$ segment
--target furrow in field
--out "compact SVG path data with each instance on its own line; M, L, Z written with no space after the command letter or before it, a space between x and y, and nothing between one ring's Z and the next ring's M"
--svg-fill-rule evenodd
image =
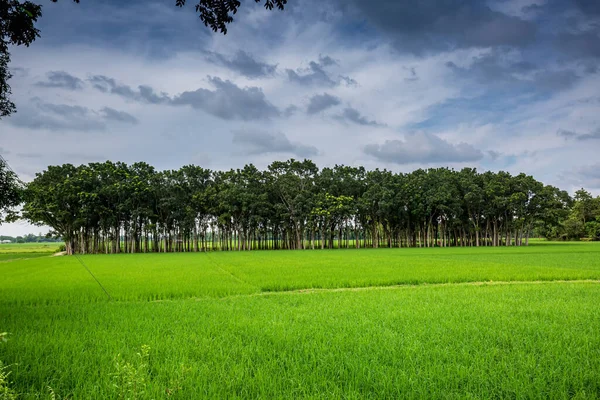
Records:
M522 281L480 281L458 282L434 283L411 283L391 285L384 285L334 288L310 288L300 289L263 291L259 293L242 294L223 297L222 300L234 298L264 296L286 294L306 294L336 292L347 292L377 290L386 290L421 287L476 286L520 285L560 284L600 284L600 280L590 279L584 279L580 280L544 280Z

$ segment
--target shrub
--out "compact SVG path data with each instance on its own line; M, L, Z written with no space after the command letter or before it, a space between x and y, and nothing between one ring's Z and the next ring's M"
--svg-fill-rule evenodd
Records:
M146 345L142 345L140 352L136 353L136 358L133 363L124 361L120 353L115 358L115 362L116 372L112 374L113 380L113 388L116 398L121 399L140 399L145 393L148 374L149 362L149 357L150 347Z

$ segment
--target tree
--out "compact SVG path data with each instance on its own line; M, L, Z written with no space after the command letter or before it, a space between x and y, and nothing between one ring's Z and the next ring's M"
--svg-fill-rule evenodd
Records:
M580 193L574 207L567 193L551 186L547 186L524 174L513 176L505 172L479 174L475 169L464 169L459 172L445 168L421 169L403 175L384 170L365 171L362 167L337 166L321 170L310 160L274 161L264 172L250 164L230 171L212 171L191 165L176 170L160 171L143 162L132 164L106 162L77 166L52 166L37 175L25 190L23 216L33 223L48 225L66 241L68 253L171 252L193 252L213 250L298 249L329 248L487 246L528 245L528 238L534 229L548 238L565 237L575 239L598 240L600 231L600 199ZM585 223L581 215L581 209L587 210Z
M8 68L10 60L10 54L8 50L9 45L13 45L18 46L23 45L28 46L39 36L39 32L34 25L37 20L41 15L41 6L28 1L12 0L0 0L0 118L9 115L15 111L15 105L11 102L9 98L11 91L8 81L12 76Z
M17 176L10 168L4 159L0 154L0 225L6 219L11 220L15 215L12 211L12 209L20 204L21 200L21 192L22 186Z
M11 91L8 81L12 76L9 69L10 58L9 45L19 46L23 45L28 46L40 36L35 24L42 15L42 6L29 1L15 0L0 0L0 119L17 111L14 104L10 99ZM216 32L227 33L227 25L234 21L233 17L237 12L242 3L238 0L200 0L194 7L204 25ZM278 9L283 10L288 0L264 0L264 6L268 10ZM186 0L175 0L176 7L182 7L186 4ZM255 0L256 3L262 3L263 0ZM76 4L81 0L74 0ZM59 0L51 0L56 3Z

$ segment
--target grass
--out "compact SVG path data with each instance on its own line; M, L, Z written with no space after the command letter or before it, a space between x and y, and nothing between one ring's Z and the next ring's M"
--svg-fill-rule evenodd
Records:
M57 252L61 244L62 243L12 243L8 244L0 244L0 254L21 253L53 253Z
M600 244L540 244L524 248L335 250L321 251L89 256L80 257L114 298L111 302L75 257L49 257L0 263L0 332L9 331L8 343L0 343L0 360L10 366L12 387L24 398L47 398L49 385L60 397L100 399L120 397L114 382L136 382L137 398L600 398L600 283ZM148 359L143 358L142 344L150 347Z
M5 262L23 259L35 258L47 256L57 252L59 248L60 243L24 243L22 244L13 243L9 244L0 244L0 263Z
M21 260L18 264L0 264L0 272L6 281L0 284L0 302L12 304L41 304L73 302L106 301L106 295L82 265L80 260L92 271L115 301L140 301L205 297L218 297L274 291L287 291L311 288L331 288L381 286L430 283L452 283L486 281L579 280L589 279L600 280L600 242L584 245L536 246L513 248L379 249L306 251L265 251L247 252L96 255Z

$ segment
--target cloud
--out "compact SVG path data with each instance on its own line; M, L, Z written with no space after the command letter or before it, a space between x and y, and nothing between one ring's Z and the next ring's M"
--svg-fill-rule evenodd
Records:
M574 138L578 136L578 134L572 131L561 129L560 128L557 132L557 135L562 137L566 139L570 139Z
M420 54L430 51L443 51L456 48L510 46L521 47L533 42L537 32L536 25L532 22L493 10L480 0L454 0L441 2L436 0L374 0L367 2L360 0L351 0L347 3L352 5L357 15L363 16L376 28L391 38L398 50Z
M319 57L319 65L322 67L326 67L336 65L338 65L338 62L329 56L324 56L320 54Z
M109 107L105 107L100 110L103 118L107 120L132 124L136 124L140 121L129 113L123 111L119 111Z
M502 156L502 153L498 152L499 151L489 150L491 151L487 151L487 154L492 161L496 161L498 159Z
M31 98L29 108L22 109L15 114L7 119L9 123L15 126L32 129L43 129L53 131L103 131L106 127L105 123L97 118L92 111L85 107L62 104L57 104L47 103L38 98Z
M95 75L88 79L95 89L99 90L102 92L116 94L124 98L131 100L150 103L151 104L164 104L169 102L170 100L167 94L163 93L159 94L155 93L151 87L144 85L139 85L136 91L129 86L117 83L115 79L107 77L103 75Z
M40 159L44 157L44 155L40 153L17 153L16 155L19 157L23 158L36 159Z
M466 67L460 67L450 60L445 65L460 77L469 82L475 81L488 89L506 90L511 84L516 91L531 90L546 92L555 92L572 87L580 78L572 68L546 66L541 68L531 62L522 60L515 60L515 54L501 50L487 53L474 57L471 64Z
M47 73L47 81L40 81L36 83L36 86L50 88L63 88L69 90L80 90L84 87L84 82L80 79L64 71L51 71Z
M590 133L583 134L575 133L577 132L561 129L557 130L557 135L562 137L566 140L586 141L591 140L600 140L600 127L594 131Z
M267 100L262 90L257 87L248 87L240 88L229 80L225 81L217 77L208 77L209 82L216 90L201 88L194 91L185 91L178 95L172 97L165 93L157 94L151 86L141 85L134 89L127 85L117 83L115 79L100 75L96 75L88 79L97 90L118 95L126 99L144 103L169 105L174 106L190 106L225 120L261 120L270 118L281 114L277 108Z
M9 71L13 76L13 78L23 78L28 76L30 74L29 73L28 69L20 67L15 67L11 66L9 67Z
M354 87L358 86L358 82L354 79L347 76L339 75L340 82L344 82L348 87Z
M575 58L600 58L600 35L599 30L591 30L575 33L565 33L559 34L556 40L556 43L559 48L559 50Z
M307 108L307 113L312 115L320 112L337 105L341 104L341 100L337 97L331 95L327 93L320 95L315 95L311 97Z
M373 157L380 161L385 162L399 164L422 163L428 164L434 163L469 162L480 161L483 157L483 153L479 150L468 144L464 143L452 144L432 134L426 133L407 134L404 140L386 140L384 144L369 144L364 147L363 152Z
M575 4L585 13L587 14L591 14L600 15L600 3L596 0L575 0Z
M337 86L342 82L346 83L347 86L354 86L358 83L353 79L347 76L339 76L337 80L334 80L324 69L331 66L339 66L338 62L329 56L319 55L318 61L313 61L309 62L308 68L300 68L296 70L286 69L286 71L289 81L306 86L320 86L333 87Z
M290 153L300 157L309 157L317 155L319 153L316 147L290 141L284 133L272 133L248 130L233 131L233 143L243 147L249 154L258 155L274 153Z
M29 108L24 108L6 120L10 123L15 126L32 129L42 129L59 132L64 131L79 131L84 132L99 131L103 131L107 129L106 121L134 124L138 123L137 119L128 113L108 107L95 111L85 107L75 105L47 103L36 97L29 100Z
M382 126L384 125L377 122L378 121L370 120L361 115L359 111L351 107L349 107L344 109L341 115L334 117L340 121L351 122L359 125L366 126Z
M277 67L275 64L270 64L256 60L248 53L240 49L233 57L227 57L219 53L212 52L208 54L207 59L210 62L223 66L244 76L250 79L253 79L273 76Z
M410 77L404 79L405 82L414 82L419 80L419 78L416 72L416 68L414 67L406 68L405 66L404 69L407 69L410 73Z
M186 91L175 97L171 100L170 104L179 106L182 105L188 105L196 109L200 109L210 114L226 120L243 120L245 121L266 119L280 115L280 111L272 104L267 100L262 90L257 87L250 87L240 88L229 80L225 81L215 77L209 77L209 82L216 88L213 91L201 88L194 91Z
M290 105L284 110L282 115L286 117L290 117L296 113L299 109L296 105Z
M579 183L583 185L589 189L600 189L600 163L595 163L595 164L584 166L576 169L575 174L577 176Z
M333 87L337 85L338 83L329 77L329 76L318 63L311 61L307 69L299 69L296 71L287 69L286 72L290 81L298 84L310 86L326 86Z

